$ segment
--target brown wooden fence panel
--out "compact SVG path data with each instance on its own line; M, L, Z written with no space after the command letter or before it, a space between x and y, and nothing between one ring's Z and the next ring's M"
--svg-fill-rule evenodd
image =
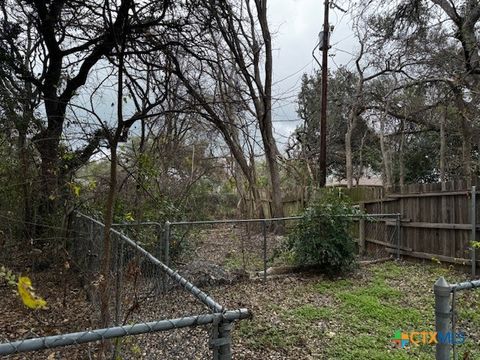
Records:
M468 264L470 257L471 231L471 185L464 181L455 181L441 184L415 184L406 186L402 189L396 188L390 190L385 197L381 199L362 202L366 213L401 213L401 229L400 248L412 250L402 252L406 255L424 258L436 258L442 261L448 261ZM384 232L376 231L377 236L388 236L388 228L396 225L393 221L385 221L386 228ZM480 224L480 198L476 205L476 223ZM380 241L384 239L374 239Z

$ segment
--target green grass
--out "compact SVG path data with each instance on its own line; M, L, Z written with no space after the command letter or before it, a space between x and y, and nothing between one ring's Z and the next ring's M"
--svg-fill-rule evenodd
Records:
M335 338L335 342L327 348L328 358L349 359L367 358L376 359L404 359L412 356L429 358L432 348L420 348L409 350L392 348L390 340L397 329L407 331L411 329L415 330L419 325L424 331L423 309L404 305L404 295L402 291L389 285L388 281L402 276L402 269L393 263L388 263L381 266L375 267L371 272L372 278L365 284L355 285L335 291L334 295L339 301L339 307L336 313L336 319L343 331Z
M329 280L325 280L314 285L313 288L321 293L330 293L340 291L351 288L353 285L353 281L345 279L335 280L337 281Z
M270 349L286 354L284 358L303 358L301 354L317 354L312 358L348 360L370 359L375 360L430 359L434 358L434 347L429 345L400 349L394 348L391 340L397 330L404 331L434 331L434 310L433 284L439 276L444 276L452 283L467 278L467 274L434 264L413 264L388 262L360 269L356 275L348 279L307 281L284 288L284 299L268 302L268 294L262 294L262 314L252 321L239 323L239 333L249 347L260 349ZM478 344L480 337L480 291L461 294L457 295L457 306L459 314L458 330L467 331L468 341L459 348L459 359L466 352L470 353L468 359L480 359L480 348ZM306 299L302 304L300 299Z
M286 313L288 317L293 317L294 320L302 321L306 321L306 322L329 318L334 314L334 310L330 308L320 307L316 307L312 305L307 304L296 308Z
M301 343L301 337L298 331L293 331L293 329L287 329L272 325L265 322L262 323L253 321L243 321L238 324L238 329L240 336L246 339L249 346L255 349L262 349L266 348L277 349L287 349Z
M473 322L480 323L480 312L478 308L479 307L475 308L466 308L460 309L459 313L459 317L464 320Z

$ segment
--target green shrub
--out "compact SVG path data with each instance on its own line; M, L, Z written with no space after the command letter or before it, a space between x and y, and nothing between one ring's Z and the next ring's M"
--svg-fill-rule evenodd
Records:
M332 275L346 272L352 269L355 265L356 246L354 240L350 234L353 220L351 216L357 212L347 197L338 190L331 190L322 194L321 198L317 200L305 211L304 216L288 237L288 247L293 254L296 265L307 266L313 266L327 275Z

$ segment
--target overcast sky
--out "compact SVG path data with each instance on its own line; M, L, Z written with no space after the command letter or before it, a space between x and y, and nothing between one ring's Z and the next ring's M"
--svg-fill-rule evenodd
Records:
M273 113L274 129L280 151L284 150L288 137L299 123L296 111L296 100L300 89L302 73L313 74L319 66L312 57L312 50L318 42L318 35L323 25L323 0L270 0L268 11L274 51L273 98ZM329 61L329 67L332 71L339 65L351 64L352 56L348 54L354 52L356 45L351 26L351 18L337 9L331 9L330 14L330 24L335 27L331 37L331 45ZM115 101L105 101L105 99L115 99L115 87L105 91L104 97L99 99L98 107L102 107L105 120L115 121L115 108L109 105ZM338 0L338 4L343 8L348 8L349 0ZM321 55L317 49L316 56L320 61ZM86 98L82 100L88 107L88 99ZM134 132L138 130L136 125L132 130Z
M318 35L323 25L323 0L270 0L269 5L270 30L273 36L274 58L274 98L273 113L274 125L280 149L283 149L286 138L299 123L296 111L296 99L301 83L301 77L303 73L311 74L319 67L312 56L312 51L318 41ZM336 26L331 36L331 46L329 61L329 68L334 69L339 65L351 64L352 56L345 52L353 52L356 46L354 37L351 28L351 17L334 8L330 13L330 24ZM338 1L339 5L346 9L348 1ZM317 49L316 55L319 60L321 56Z

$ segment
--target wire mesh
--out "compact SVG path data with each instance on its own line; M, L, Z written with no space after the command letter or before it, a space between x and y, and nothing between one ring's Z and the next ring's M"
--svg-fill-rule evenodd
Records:
M182 271L191 272L192 263L202 265L204 269L210 269L212 272L211 276L200 278L193 274L200 285L210 285L209 280L213 279L218 282L228 282L244 276L263 276L264 270L273 265L279 265L283 260L278 256L282 253L288 235L300 218L293 217L280 219L262 219L201 222L184 222L171 224L169 240L172 265Z
M0 213L0 249L3 251L0 251L0 260L3 264L7 257L13 247L15 246L16 242L15 240L21 231L19 224L15 222L9 221L10 217L14 214L9 213L7 217Z
M218 265L216 280L219 281L219 277L226 281L230 281L232 272L234 277L243 274L262 276L270 266L292 265L285 250L289 235L302 217L292 217L279 219L223 220L199 222L185 222L171 223L169 235L170 252L173 263L180 271L193 262L199 262L204 268ZM347 230L359 245L359 252L362 257L375 258L381 258L399 254L400 244L400 229L399 216L395 214L362 214L353 216L348 215L349 220ZM201 285L208 281L211 277L199 280ZM283 230L279 235L278 229L280 225Z
M104 258L105 244L104 225L84 216L73 216L68 237L69 262L80 280L81 291L85 293L89 306L82 306L78 310L83 312L81 326L85 329L96 329L96 337L91 338L93 331L74 334L69 333L47 341L37 337L61 334L65 332L57 328L48 329L42 328L41 332L29 331L21 336L7 331L0 333L0 352L24 351L34 344L40 342L43 350L28 354L28 359L84 359L97 358L101 353L112 359L203 359L212 357L211 336L219 315L225 310L207 295L161 263L140 245L157 246L157 239L147 244L144 240L135 242L115 230L110 233L110 259ZM143 329L139 336L107 339L116 328L119 332L118 336L128 335L132 329ZM151 333L159 326L167 326L169 331ZM24 359L26 355L14 354L6 358ZM55 344L66 342L67 348L55 348ZM204 322L208 314L215 315L210 322ZM105 266L106 262L110 264L105 274ZM88 337L89 343L82 344ZM176 325L187 324L186 327ZM16 341L9 344L3 343Z
M167 277L162 269L134 247L126 243L118 234L111 232L112 259L109 283L111 287L109 303L109 311L112 325L134 324L148 320L180 318L202 313L209 310L206 306L193 297L178 284ZM127 340L117 341L113 350L117 355L134 357L142 354L147 350L152 359L161 356L174 359L181 355L185 359L195 359L198 353L206 355L208 348L208 334L204 332L208 329L192 329L188 328L149 336L142 336ZM76 217L73 228L80 229L88 229L87 236L80 239L74 239L72 246L74 250L73 257L78 259L87 290L95 309L101 309L100 292L98 287L100 283L101 260L103 256L103 246L104 228L100 224L94 223L83 217ZM147 244L154 249L154 243L136 242L141 246ZM100 319L101 314L97 311L96 318Z
M399 251L402 247L400 242L401 238L399 218L398 214L361 214L363 215L353 216L351 229L349 229L351 235L357 242L359 250L359 255L363 257L376 259L386 257L395 256L399 257Z
M168 232L158 224L130 226L122 230L134 238L135 242L116 230L110 233L111 258L104 262L105 236L103 224L84 216L73 216L68 237L68 261L80 280L80 290L89 300L77 308L82 321L65 328L33 327L21 335L7 331L0 334L2 342L59 334L78 329L96 329L109 326L88 344L81 343L89 333L78 334L66 349L51 348L52 343L44 344L45 350L28 355L29 359L60 358L83 359L96 358L99 353L106 353L110 358L133 359L139 358L148 359L202 359L212 357L211 338L215 325L210 323L199 326L196 314L218 314L224 310L219 304L156 259L151 252L162 258L167 255L166 243L173 266L182 274L200 286L210 285L210 281L230 282L235 277L249 273L261 277L268 267L288 264L288 259L281 257L286 239L300 218L262 219L192 223L186 222L172 223ZM355 217L350 223L351 236L368 245L367 250L376 252L373 256L383 256L381 248L398 249L399 224L394 215L368 215ZM115 327L142 327L146 331L163 319L177 319L189 322L193 315L194 320L191 326L179 328L174 326L169 331L107 340L106 335ZM195 273L196 269L206 270L211 268L212 276L202 277ZM11 355L10 358L23 359L24 355ZM108 272L102 271L102 267L109 262ZM21 342L20 347L32 342Z
M113 228L121 232L131 239L134 239L141 247L161 260L164 259L162 244L164 237L164 225L157 222L132 222L128 223L123 223L113 224Z
M454 360L461 358L465 358L465 350L462 354L458 345L462 345L462 343L458 341L459 335L458 328L463 329L478 329L480 322L478 318L474 316L471 316L471 312L476 313L476 310L480 293L475 291L476 290L480 289L480 280L474 280L472 281L468 281L457 284L451 284L450 287L452 295L451 296L451 318L450 318L453 337L452 346L452 356ZM467 337L472 335L461 332L463 336ZM465 340L461 335L460 339ZM470 341L473 339L466 339Z

